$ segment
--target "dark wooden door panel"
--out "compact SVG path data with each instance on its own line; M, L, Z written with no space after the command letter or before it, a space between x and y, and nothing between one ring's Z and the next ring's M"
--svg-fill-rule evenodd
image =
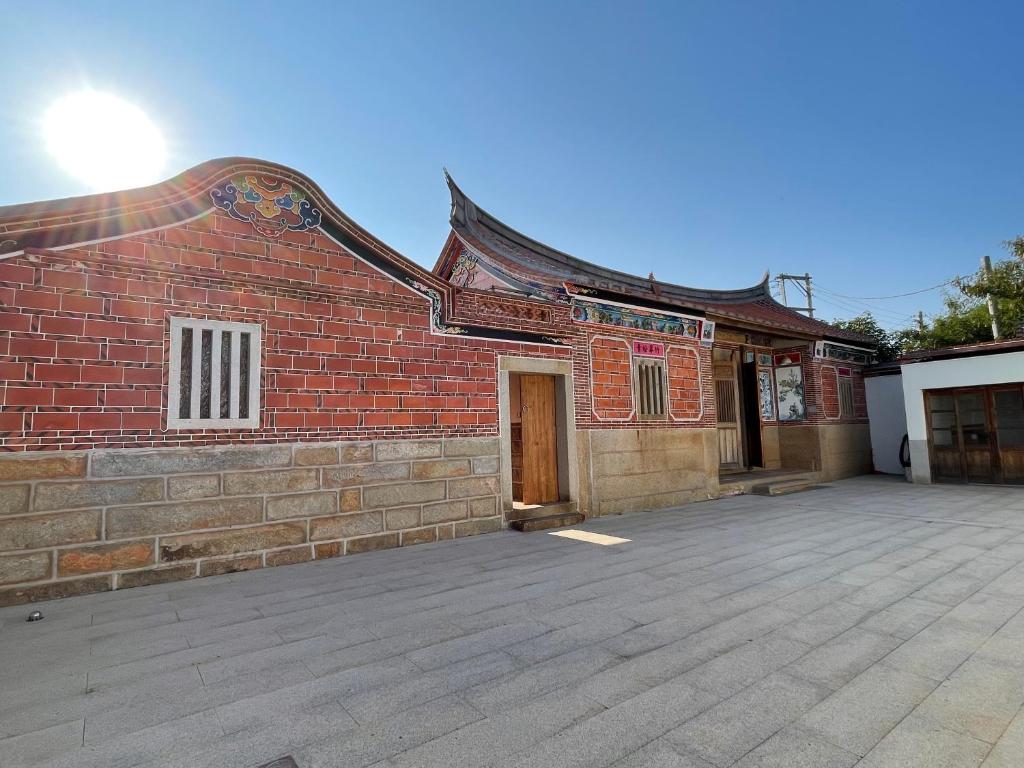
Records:
M995 478L990 422L988 411L986 392L983 388L959 391L956 396L957 417L964 462L965 475L968 482L989 483L994 482Z
M927 392L926 397L926 406L929 424L928 440L930 449L932 476L936 482L964 482L964 470L954 396L947 392Z
M992 412L1002 483L1024 484L1024 385L992 388L991 396Z
M520 376L522 411L523 472L523 502L527 504L542 504L559 501L555 404L555 377L544 375L524 375Z

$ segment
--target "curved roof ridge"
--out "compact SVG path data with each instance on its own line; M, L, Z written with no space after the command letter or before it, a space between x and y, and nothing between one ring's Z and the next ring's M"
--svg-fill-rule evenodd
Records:
M0 207L0 259L22 251L21 239L42 233L52 233L54 242L30 243L34 247L67 247L67 241L75 241L74 230L89 226L100 226L106 240L111 221L124 224L121 235L169 226L214 208L208 192L217 183L239 173L271 173L297 183L328 219L344 227L358 240L377 248L423 282L438 285L445 285L444 281L357 223L336 204L313 179L304 173L282 164L251 157L230 156L208 160L152 185L131 189L10 205Z
M761 280L753 286L739 289L703 289L651 279L598 265L547 245L513 228L475 204L456 183L449 172L445 169L445 177L450 191L452 204L450 220L453 230L474 232L477 227L482 227L520 247L526 249L541 260L554 262L575 271L626 285L649 292L683 300L722 302L747 302L760 299L773 299L768 288L769 272L765 271Z

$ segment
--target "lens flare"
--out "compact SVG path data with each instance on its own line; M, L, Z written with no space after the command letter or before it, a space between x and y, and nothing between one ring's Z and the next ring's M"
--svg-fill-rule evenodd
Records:
M166 161L166 147L159 129L140 108L114 95L89 89L68 94L58 99L47 109L43 121L43 131L48 151L67 173L97 191L110 191L148 185L161 179Z

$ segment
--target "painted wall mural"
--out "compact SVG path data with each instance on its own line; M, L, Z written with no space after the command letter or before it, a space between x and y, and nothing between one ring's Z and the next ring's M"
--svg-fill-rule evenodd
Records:
M210 195L213 203L233 218L251 223L259 234L271 238L279 237L285 231L300 232L321 225L321 211L313 206L304 193L289 182L266 175L244 175L232 179L212 189Z
M633 308L626 308L608 304L593 302L572 302L572 317L575 322L598 324L674 335L692 339L698 339L700 321L694 318L686 318Z
M757 375L761 421L766 422L775 421L775 395L772 378L772 374L770 369L758 369Z
M775 368L776 384L778 399L778 417L780 421L799 421L804 419L806 414L804 395L804 389L801 366L794 366Z

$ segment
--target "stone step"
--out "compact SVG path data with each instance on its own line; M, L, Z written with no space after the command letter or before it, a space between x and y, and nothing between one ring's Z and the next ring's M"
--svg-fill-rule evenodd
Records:
M775 496L795 493L811 489L816 487L814 481L806 478L796 478L773 482L768 482L756 485L750 489L753 494L765 496Z
M506 518L509 522L541 518L559 514L571 513L576 512L576 503L571 501L568 501L532 506L528 508L515 508L506 512Z
M574 525L581 523L585 520L584 515L576 512L566 512L564 513L547 515L542 517L511 521L509 523L509 527L520 532L531 532Z

